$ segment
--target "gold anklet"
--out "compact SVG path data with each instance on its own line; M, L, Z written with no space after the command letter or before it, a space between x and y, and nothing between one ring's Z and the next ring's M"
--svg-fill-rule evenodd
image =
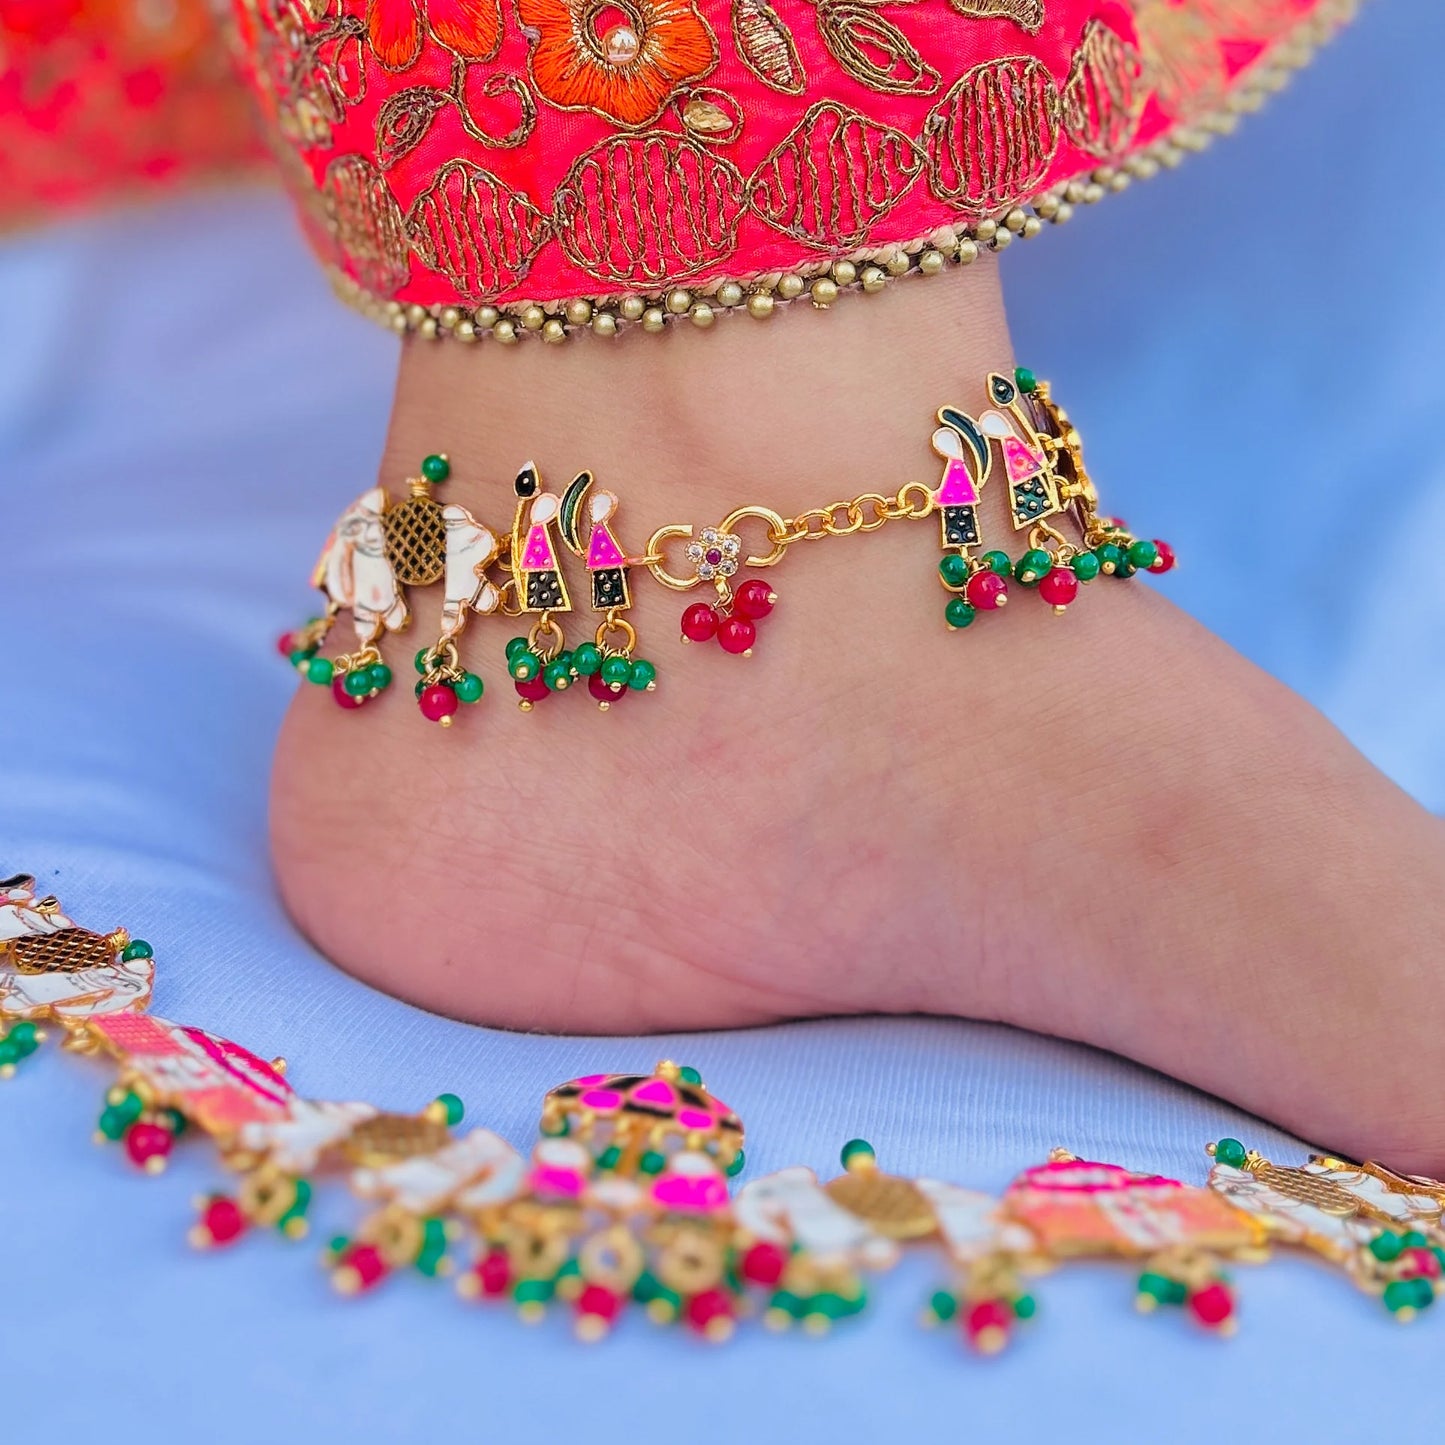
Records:
M507 643L506 663L523 711L582 680L603 711L631 692L654 691L658 668L636 652L638 635L625 615L633 603L631 573L639 567L674 592L710 586L712 600L690 604L680 618L684 642L716 641L726 653L749 655L778 597L760 576L736 581L743 569L764 570L778 565L795 544L876 531L890 523L938 517L941 551L936 575L948 595L943 620L955 631L1008 604L1012 583L1037 592L1057 615L1067 611L1083 587L1102 575L1120 579L1172 570L1176 556L1166 542L1137 537L1118 520L1100 514L1097 490L1085 466L1080 435L1045 384L1024 368L987 376L988 407L976 417L953 405L939 408L930 444L943 469L934 485L908 481L894 493L868 492L788 517L762 504L737 507L715 525L667 524L654 530L642 555L629 555L614 534L617 495L596 487L591 472L581 471L561 495L548 491L534 463L525 464L514 482L516 501L510 532L499 535L458 504L441 504L431 493L451 475L446 454L429 455L401 500L372 487L343 514L322 552L313 580L327 598L325 612L279 640L280 650L310 682L330 687L339 705L354 710L387 690L394 678L378 643L411 623L407 588L444 584L439 638L415 653L416 695L422 715L447 727L463 705L481 700L484 682L460 662L460 637L472 613L533 617L531 629ZM1028 547L1018 557L986 543L978 504L996 468L1002 470L1013 532L1024 534ZM562 561L564 550L584 563L590 607L600 618L591 638L569 646L563 620L574 607ZM350 612L359 648L325 658L319 650L342 611ZM743 527L761 528L759 550L746 550Z

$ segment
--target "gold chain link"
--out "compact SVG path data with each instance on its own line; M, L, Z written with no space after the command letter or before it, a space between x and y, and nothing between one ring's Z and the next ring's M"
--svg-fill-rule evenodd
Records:
M771 539L781 548L800 541L813 541L874 531L894 520L916 520L928 516L934 509L933 493L920 483L908 483L892 496L870 492L818 508L810 509L784 521L781 531L775 531Z

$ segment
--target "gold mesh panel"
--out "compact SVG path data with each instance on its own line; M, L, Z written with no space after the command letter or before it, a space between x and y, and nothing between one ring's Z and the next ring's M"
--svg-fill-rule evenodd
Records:
M445 563L445 529L441 506L429 497L408 497L387 510L383 517L386 556L398 581L407 586L431 585L442 577Z
M847 1173L828 1182L825 1188L834 1201L849 1212L869 1223L879 1233L893 1239L915 1239L933 1235L937 1226L936 1216L928 1200L910 1180L866 1169Z
M110 938L80 928L68 928L53 933L28 935L0 943L0 957L7 957L19 973L29 974L56 972L67 973L111 964L115 961L116 951Z
M376 1168L436 1152L449 1142L450 1134L445 1124L428 1118L406 1115L381 1114L363 1121L354 1128L341 1147L347 1158L356 1165Z
M1361 1213L1361 1202L1344 1187L1326 1178L1296 1169L1265 1163L1256 1167L1253 1171L1258 1179L1284 1196L1300 1203L1315 1207L1325 1213L1341 1217L1348 1217Z

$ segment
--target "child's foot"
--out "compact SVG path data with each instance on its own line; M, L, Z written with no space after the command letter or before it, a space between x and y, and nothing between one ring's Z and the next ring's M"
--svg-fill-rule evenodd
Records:
M461 651L489 692L445 731L421 719L405 685L411 651L436 636L437 602L420 594L414 628L388 644L399 686L356 716L339 712L322 689L302 688L283 731L273 787L273 830L279 881L296 919L328 956L375 985L451 1015L517 1028L605 1033L717 1027L844 1012L931 1012L1004 1020L1116 1050L1234 1100L1331 1148L1426 1172L1445 1165L1445 1111L1422 1086L1445 1060L1445 827L1384 780L1316 713L1162 600L1147 581L1094 583L1062 619L1028 593L958 635L942 627L935 521L796 547L768 578L780 599L749 659L676 641L684 598L634 573L639 652L658 663L659 687L600 714L581 686L522 715L501 658L519 619L474 618ZM585 466L622 499L615 530L634 553L662 523L713 523L746 502L785 513L938 475L927 442L939 404L982 407L982 376L1010 362L994 270L982 262L961 278L897 290L837 312L555 348L411 344L404 356L383 479L395 492L427 452L447 450L454 466L441 500L462 502L499 533L510 528L515 470L530 457L557 486ZM995 482L985 500L988 536L1016 552ZM593 631L595 616L568 618L570 641ZM1167 496L1150 522L1167 531Z

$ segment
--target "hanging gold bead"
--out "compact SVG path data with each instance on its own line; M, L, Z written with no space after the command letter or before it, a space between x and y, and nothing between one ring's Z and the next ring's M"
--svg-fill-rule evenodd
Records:
M693 305L689 313L690 318L694 325L702 329L711 328L715 319L715 313L710 305L699 301Z
M997 252L1005 249L1015 241L1014 233L1005 229L1000 229L992 238L991 245Z
M1057 210L1061 200L1056 194L1048 193L1038 198L1034 204L1035 213L1046 219L1050 219Z
M792 300L801 295L805 284L803 278L795 274L786 274L780 278L776 286L777 294L786 300Z
M424 306L413 303L407 309L407 319L410 326L414 328L419 328L424 320L428 319L428 312Z
M476 329L474 323L469 320L462 320L457 323L454 334L458 340L464 343L474 343L476 339Z
M643 298L638 296L628 296L623 298L619 305L620 314L623 318L630 321L636 321L641 319L646 309L646 304Z
M438 318L441 326L448 330L454 329L459 322L461 313L456 306L445 306L441 311Z
M1074 215L1074 206L1068 203L1061 203L1051 218L1054 225L1062 225L1068 222Z
M492 329L492 333L497 340L503 344L514 344L518 338L516 323L510 318L505 317L498 320Z
M979 250L977 242L970 238L965 237L959 242L957 250L957 259L960 265L966 266L973 263L978 258Z
M1025 239L1031 239L1039 234L1042 229L1043 221L1037 216L1028 216L1020 234Z
M766 319L774 314L775 304L773 294L766 292L757 292L749 295L746 305L749 315L756 319Z
M491 305L485 305L478 308L474 314L475 323L481 330L488 330L495 326L499 318L500 314L497 308Z
M945 259L942 253L930 248L919 257L919 269L922 274L930 276L938 274L944 269Z
M418 329L420 335L429 340L436 338L439 330L437 320L430 316L425 316Z
M896 249L885 260L884 265L888 274L894 277L900 277L906 274L911 267L910 257L901 249Z
M838 298L838 286L833 280L826 278L820 278L814 282L810 290L811 301L815 307L824 308L831 306Z
M986 243L992 240L999 230L997 222L992 219L983 219L976 224L975 231L976 240Z
M661 332L666 326L666 314L661 307L649 307L644 310L641 320L644 330L653 333Z
M865 293L875 294L885 288L888 278L886 272L881 268L875 265L867 265L861 273L861 285Z
M613 315L604 311L594 312L591 322L591 328L594 334L605 337L615 336L617 329L617 321Z
M520 314L521 323L526 329L535 331L542 329L547 319L546 313L542 306L532 303L523 308Z
M554 318L549 318L544 323L541 329L542 338L546 342L554 344L563 342L566 338L566 328L561 320Z
M675 315L685 314L692 305L692 297L690 292L681 288L675 288L668 292L665 301L666 310Z
M858 273L856 265L852 262L847 260L838 260L832 267L833 278L840 287L846 287L851 285L856 281Z
M588 324L591 318L593 310L591 303L584 298L575 298L568 302L565 310L566 320L575 325L580 326Z
M728 281L719 286L716 295L717 303L726 308L734 308L741 304L744 296L744 292L742 286L736 282Z
M408 329L408 322L406 313L399 311L391 316L389 320L391 328L399 334L405 334Z

